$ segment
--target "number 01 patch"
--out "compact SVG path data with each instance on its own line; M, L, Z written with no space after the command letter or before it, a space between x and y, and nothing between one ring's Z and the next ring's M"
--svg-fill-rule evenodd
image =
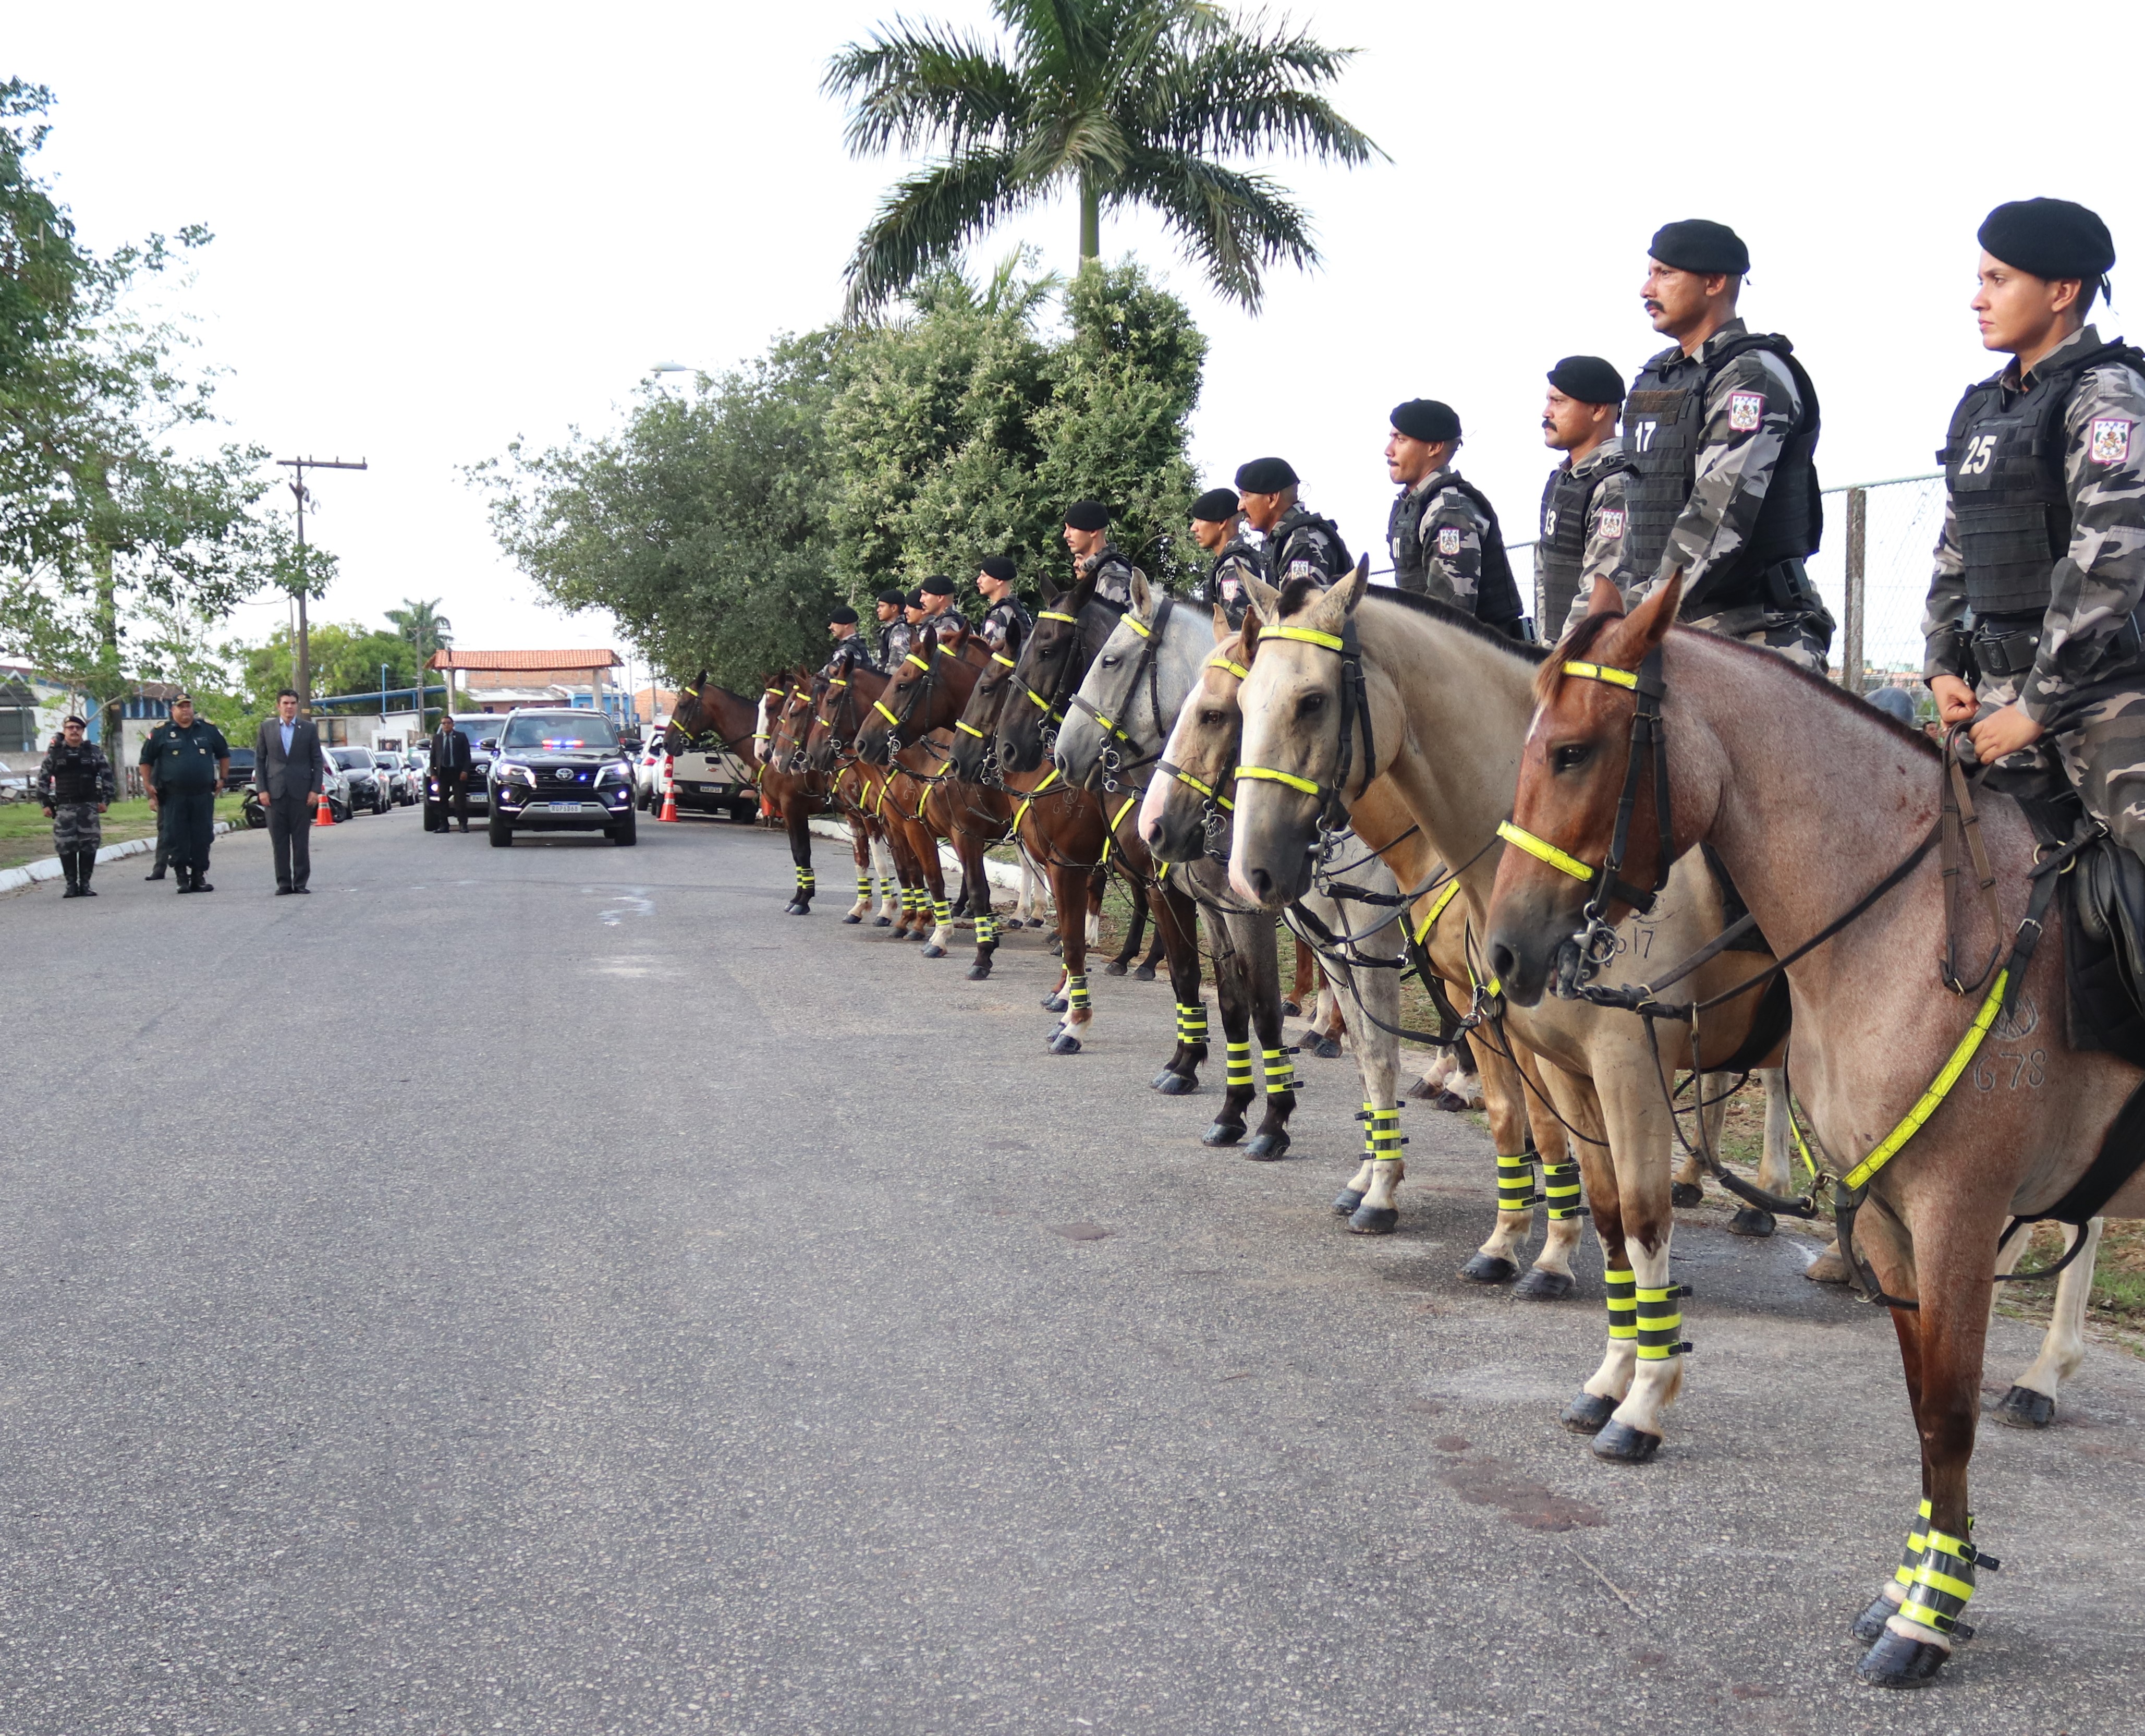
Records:
M2133 422L2123 418L2094 418L2091 425L2088 451L2091 461L2096 464L2109 466L2127 462L2129 457Z
M1766 402L1764 394L1749 392L1735 392L1729 396L1729 426L1731 432L1754 432L1760 427Z

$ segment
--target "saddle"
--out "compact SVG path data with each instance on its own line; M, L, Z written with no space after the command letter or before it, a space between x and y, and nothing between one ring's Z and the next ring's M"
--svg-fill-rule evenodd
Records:
M2131 1065L2145 1068L2145 865L2088 818L2075 793L2067 789L2050 793L2014 792L2043 851L2077 846L2074 860L2061 874L2060 888L2065 919L2065 971L2068 993L2069 1040L2073 1048L2112 1054Z

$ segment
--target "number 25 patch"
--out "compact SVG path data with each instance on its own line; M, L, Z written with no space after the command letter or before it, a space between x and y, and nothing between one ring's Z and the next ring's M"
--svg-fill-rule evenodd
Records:
M2091 425L2088 454L2093 462L2105 466L2127 462L2129 457L2132 432L2134 423L2123 417L2095 418Z
M1758 431L1761 425L1766 402L1765 394L1752 392L1738 392L1730 393L1729 402L1729 427L1732 432L1743 433Z

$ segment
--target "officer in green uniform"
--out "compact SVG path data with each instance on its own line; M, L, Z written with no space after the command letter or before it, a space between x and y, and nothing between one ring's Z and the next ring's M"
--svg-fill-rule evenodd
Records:
M215 796L227 774L230 751L226 739L212 723L197 718L191 696L182 693L172 699L171 721L158 726L144 741L140 762L151 805L157 811L181 894L214 890L206 877L213 827Z

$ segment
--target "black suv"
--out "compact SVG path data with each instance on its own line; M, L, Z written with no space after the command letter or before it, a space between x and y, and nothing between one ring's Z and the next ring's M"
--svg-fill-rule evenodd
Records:
M509 847L516 831L602 831L616 846L636 843L633 768L614 721L602 712L585 709L516 710L505 718L490 772L489 839L493 847Z

